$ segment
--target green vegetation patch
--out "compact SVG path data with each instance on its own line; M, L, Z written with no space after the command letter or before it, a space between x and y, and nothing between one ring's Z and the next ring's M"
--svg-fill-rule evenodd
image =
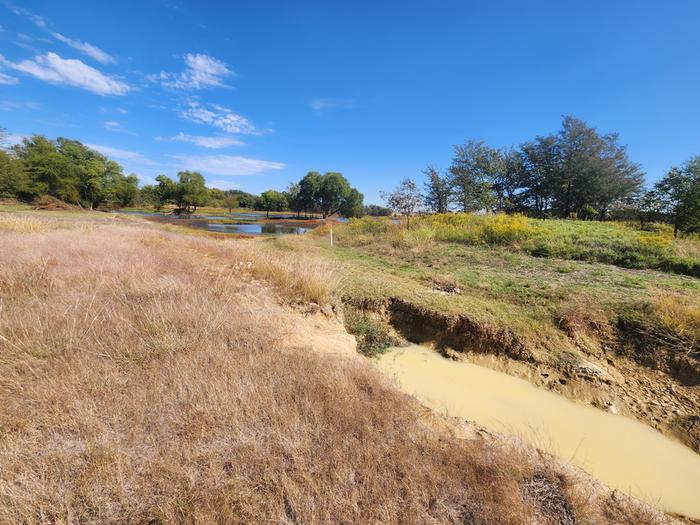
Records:
M393 334L387 324L372 316L363 310L348 307L344 309L345 324L346 330L356 337L358 351L363 354L371 357L379 355L399 342Z
M372 218L353 219L346 225L336 228L335 234L339 243L358 247L379 245L416 252L428 249L435 243L451 243L490 248L502 247L513 253L522 253L542 258L552 258L603 263L633 269L653 269L700 277L700 240L696 235L674 240L672 228L660 224L651 231L623 223L569 220L545 220L531 219L521 215L479 215L463 213L444 213L415 218L410 229L392 220ZM569 265L560 265L564 273Z

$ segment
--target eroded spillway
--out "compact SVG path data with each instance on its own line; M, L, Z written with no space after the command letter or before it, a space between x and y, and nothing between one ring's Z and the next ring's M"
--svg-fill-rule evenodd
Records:
M493 431L518 436L526 442L556 455L580 467L608 485L666 510L696 518L700 517L700 455L649 427L632 419L577 404L558 395L535 387L523 380L477 365L445 359L434 351L420 345L390 350L379 359L378 367L396 380L403 391L416 397L428 406L441 413L473 421Z

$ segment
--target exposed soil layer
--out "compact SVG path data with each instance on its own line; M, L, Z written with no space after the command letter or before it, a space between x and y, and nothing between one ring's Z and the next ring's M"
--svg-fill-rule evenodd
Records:
M497 330L490 329L464 316L454 316L424 309L402 299L389 299L382 303L368 302L358 304L356 299L349 299L356 306L373 311L408 340L415 343L430 343L444 353L458 359L466 358L472 361L528 380L536 385L552 390L573 400L612 412L631 416L676 439L700 454L700 385L693 379L696 362L685 357L673 357L663 350L642 352L635 361L619 351L622 347L613 340L600 345L576 345L584 352L585 360L569 360L537 348L532 348L505 325Z

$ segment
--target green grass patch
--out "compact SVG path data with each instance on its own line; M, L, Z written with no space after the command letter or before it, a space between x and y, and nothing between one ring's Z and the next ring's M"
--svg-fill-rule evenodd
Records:
M479 215L454 213L433 215L415 218L410 229L389 219L364 218L351 220L347 225L338 226L334 232L339 243L357 247L383 245L390 248L418 252L429 250L433 244L456 244L504 250L513 254L510 263L517 263L517 254L525 254L541 258L602 263L633 269L657 269L662 271L700 277L700 238L696 236L674 239L671 230L665 225L641 228L628 223L564 220L537 220L518 215ZM568 265L561 265L562 271L567 272Z
M398 342L387 325L381 321L358 309L348 307L344 309L345 324L346 330L356 338L358 351L364 355L372 357L380 355L390 347L396 345Z

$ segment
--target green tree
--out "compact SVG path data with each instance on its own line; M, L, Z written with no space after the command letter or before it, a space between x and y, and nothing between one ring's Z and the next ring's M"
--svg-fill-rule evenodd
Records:
M208 188L208 196L207 200L206 205L216 207L224 207L224 200L226 196L226 191L216 188Z
M323 218L325 218L336 213L348 213L352 216L357 213L361 213L361 209L363 198L362 194L350 186L347 180L341 173L333 172L329 172L321 176L317 194L317 205L322 214Z
M290 183L285 193L287 204L290 210L295 212L298 217L305 208L305 204L304 199L302 196L300 183Z
M518 178L514 184L518 189L514 191L511 198L514 202L516 209L532 214L539 218L544 218L549 214L554 201L554 182L559 170L559 153L556 138L551 135L544 137L538 137L521 145L519 154L521 167Z
M30 200L38 195L38 190L31 180L22 162L4 151L0 150L0 198L17 198L21 200Z
M382 197L386 202L388 207L403 215L407 220L407 227L410 227L410 218L416 211L421 204L423 200L419 192L416 184L412 179L405 178L395 190L389 193L382 193Z
M655 184L653 197L660 212L665 215L674 227L674 237L677 237L679 231L686 232L695 232L700 231L700 155L686 162L683 166L671 168L664 178Z
M285 195L281 192L274 190L267 190L261 194L256 205L260 209L266 212L266 216L269 218L270 211L281 211L286 208L287 204Z
M174 181L162 173L156 177L156 184L153 189L153 202L154 208L158 211L162 209L164 205L175 201L178 197L178 186Z
M477 211L491 208L496 200L492 191L492 181L500 169L501 158L498 151L490 147L483 142L470 140L463 145L454 146L454 156L449 171L449 181L453 194L460 209L465 212Z
M444 213L448 211L451 197L451 190L449 182L446 177L442 177L437 169L431 166L427 166L423 172L427 180L424 184L424 195L423 197L425 205L431 210L437 213Z
M111 197L109 198L120 207L125 207L134 205L139 192L138 185L138 177L134 174L130 174L127 176L122 176L115 180L113 188L108 189L108 193Z
M27 199L44 192L65 201L94 209L100 205L121 206L133 203L137 194L137 177L125 177L121 166L98 152L89 148L78 141L60 137L54 142L36 134L12 148L12 153L23 167L26 177L20 180L22 189L13 189L19 198Z
M238 197L234 193L226 192L223 199L223 203L224 207L228 209L231 214L233 209L238 207L239 205Z
M66 159L68 168L75 179L74 183L78 191L78 199L80 204L93 209L101 203L105 197L106 178L113 175L109 170L121 171L121 167L114 162L115 166L107 166L107 159L99 153L85 146L78 141L59 137L56 142L56 151Z
M240 207L245 208L253 208L255 204L257 197L254 195L238 190L230 190L230 193L234 194L238 199L238 203Z
M303 211L307 214L317 212L319 205L319 190L321 183L321 174L315 171L310 171L299 181L299 201Z
M385 217L390 216L392 212L389 208L373 204L364 206L363 215L366 215L376 217Z
M598 210L599 218L604 218L610 206L621 199L632 197L641 191L644 176L639 166L633 163L628 159L625 147L618 145L619 136L614 133L602 135L582 121L570 116L566 116L556 137L559 164L553 173L554 209L559 217L567 217L573 213L580 215L585 207Z
M345 197L343 202L338 212L345 217L349 218L356 217L361 217L364 213L364 195L354 188L350 188L350 190Z
M179 208L191 213L195 212L198 207L206 204L209 194L205 184L205 179L200 173L189 171L180 171L178 175L179 182L177 183L176 194L176 203Z
M38 193L45 193L71 203L79 203L78 179L75 168L66 156L57 151L55 144L43 136L34 135L29 138L25 138L21 143L14 146L13 150L17 157L21 159L32 181L36 186Z
M495 211L509 212L514 210L516 200L515 196L523 169L522 159L518 152L512 148L499 151L500 160L497 164L497 169L492 178L492 187L495 199Z

